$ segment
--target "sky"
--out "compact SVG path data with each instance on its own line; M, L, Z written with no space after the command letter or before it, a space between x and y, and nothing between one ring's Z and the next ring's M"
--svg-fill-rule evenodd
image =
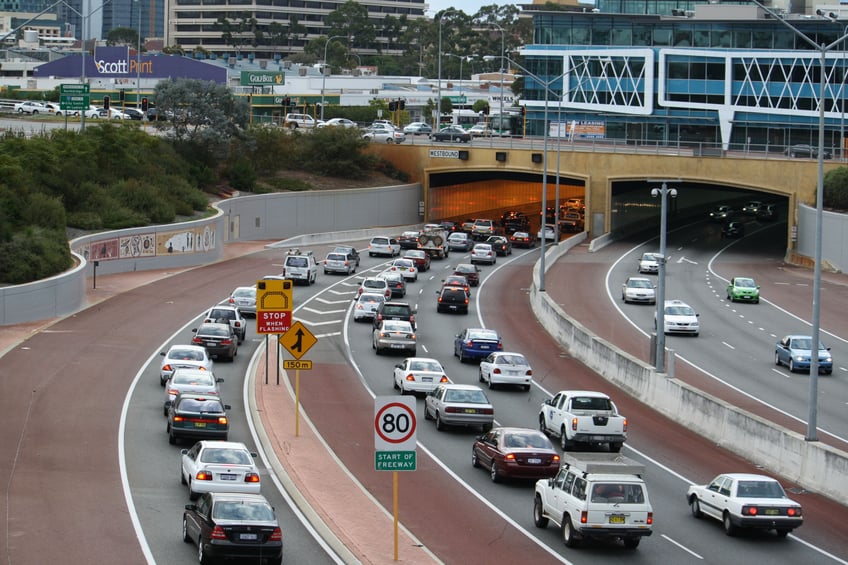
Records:
M439 12L449 8L453 8L461 11L469 15L473 15L483 6L489 6L494 4L500 6L513 4L518 6L519 2L503 0L428 0L429 8L425 15L432 17ZM526 0L520 3L531 3Z

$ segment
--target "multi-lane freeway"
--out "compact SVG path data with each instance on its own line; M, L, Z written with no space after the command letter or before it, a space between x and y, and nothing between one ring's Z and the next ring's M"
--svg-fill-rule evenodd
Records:
M231 289L279 270L280 250L263 252L177 274L120 296L53 326L2 358L4 423L16 446L3 446L8 506L4 540L9 563L28 562L37 543L40 557L63 555L105 560L117 550L130 562L189 563L196 560L194 549L179 539L179 520L188 495L177 479L178 449L167 442L157 373L159 354L170 342L185 341L202 310L228 294ZM539 404L551 393L564 388L598 389L612 395L631 422L625 454L644 463L656 520L653 534L634 553L614 544L591 544L577 551L565 548L553 527L541 531L532 525L532 484L493 484L486 473L469 464L474 431L437 432L419 408L419 470L401 476L400 520L445 563L473 560L495 563L534 562L598 563L625 558L636 563L735 563L739 561L845 563L848 558L848 510L807 492L790 492L805 506L806 524L786 540L758 534L729 539L718 524L691 519L684 498L687 485L729 470L751 470L751 466L618 392L567 355L534 319L527 303L531 269L539 250L501 258L494 267L483 267L483 284L474 290L470 315L436 314L435 293L448 268L462 259L456 253L411 284L406 300L418 306L419 354L440 358L454 382L477 383L477 367L452 357L453 336L465 327L484 326L499 330L506 348L525 353L533 365L536 384L530 391L491 390L497 424L535 427ZM796 329L769 301L793 311L793 293L762 280L765 301L758 305L724 305L719 278L738 268L767 269L780 259L780 250L742 242L716 256L725 244L712 235L713 226L697 225L675 233L668 296L677 293L701 313L702 335L697 338L670 338L668 346L753 396L761 395L786 412L802 416L804 375L772 370L772 335ZM317 285L295 289L296 315L321 337L310 355L317 365L300 384L303 407L336 455L385 508L392 508L392 490L387 474L373 471L373 395L396 395L391 383L392 366L399 358L375 355L370 345L370 325L353 323L347 311L360 277L380 271L385 260L366 257L353 277L319 276ZM579 248L555 265L548 279L548 292L589 326L646 359L647 339L641 332L652 328L652 308L633 306L616 309L621 281L635 270L635 253L641 242L633 240L591 255ZM285 529L286 562L331 563L335 559L301 522L269 479L262 488L277 508ZM223 393L233 408L233 439L253 444L244 413L244 372L258 338L252 330L234 363L216 363L216 374L225 378ZM81 508L89 524L85 529L63 520L48 536L40 525L56 520L52 507ZM836 409L845 374L838 369L832 379L834 400L821 413ZM821 427L839 435L838 423L822 416ZM782 382L783 405L780 396L763 375ZM126 513L127 503L137 518L135 529ZM57 407L64 408L61 429L57 430ZM126 468L124 499L119 469ZM28 402L8 403L9 393ZM47 453L56 455L52 466L43 460ZM28 374L26 383L11 375ZM327 248L314 248L321 257Z

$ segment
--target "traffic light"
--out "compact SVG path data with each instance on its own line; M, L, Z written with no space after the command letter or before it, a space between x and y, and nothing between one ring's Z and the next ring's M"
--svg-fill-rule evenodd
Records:
M284 100L284 104L287 108L288 107L291 105L291 98L289 97L285 97Z
M105 110L109 110L110 108L110 96L106 94L103 98L103 106Z
M149 107L148 98L144 97L141 100L141 111L143 112L147 112Z
M525 106L521 106L521 115L524 116L526 115L526 108Z
M394 112L396 109L396 102L392 101L390 101L388 105L389 111L390 111Z
M399 105L399 109L401 110L405 110L405 100L401 99L398 103Z
M125 91L124 89L120 89L119 94L119 100L122 102L126 101L125 100Z

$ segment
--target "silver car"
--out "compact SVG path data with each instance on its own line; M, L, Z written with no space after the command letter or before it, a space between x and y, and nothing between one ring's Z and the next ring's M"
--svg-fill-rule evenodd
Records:
M424 415L426 420L435 420L437 430L443 431L447 425L458 426L480 426L485 433L492 429L494 420L494 409L484 391L479 386L456 384L441 384L429 393L425 399Z
M373 330L372 347L379 356L385 351L401 351L415 356L417 352L417 340L415 332L410 322L402 320L395 320L385 319Z
M356 265L354 261L349 259L345 254L332 252L326 256L323 265L324 274L335 273L342 273L346 275L350 275L354 273L356 269Z
M220 394L219 383L224 382L223 378L215 377L212 372L200 369L188 368L181 368L174 371L165 389L164 415L168 416L168 409L176 396L182 392L200 393L219 396Z
M656 287L651 279L643 277L629 277L622 286L622 300L626 303L641 303L656 304Z
M658 273L659 267L659 254L647 252L642 254L642 255L638 261L638 269L639 273Z
M226 302L230 305L237 307L242 314L245 315L256 316L256 298L257 292L255 286L245 286L241 287L236 287Z
M370 321L374 319L379 305L385 302L386 298L384 294L379 294L367 292L359 295L354 305L353 314L354 321L360 321L365 320Z
M177 368L199 368L207 371L211 371L213 367L213 362L205 348L197 345L172 345L167 352L161 352L160 354L163 358L160 368L160 385L165 387L165 384Z

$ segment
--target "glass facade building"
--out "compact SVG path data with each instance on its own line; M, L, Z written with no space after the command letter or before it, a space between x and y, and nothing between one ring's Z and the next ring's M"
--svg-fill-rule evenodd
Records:
M619 14L596 12L534 12L534 43L521 51L529 77L524 79L528 134L543 135L546 94L549 125L552 117L565 123L569 132L577 136L622 140L635 143L677 144L710 143L723 148L780 151L793 144L817 144L822 53L784 24L750 5L713 5L700 16L700 4L687 7L685 2L667 2L686 15ZM844 137L848 62L844 44L826 53L824 98L826 125L825 147L838 150ZM848 32L848 23L786 15L786 21L817 45L830 45ZM658 4L619 0L599 3L603 6Z

